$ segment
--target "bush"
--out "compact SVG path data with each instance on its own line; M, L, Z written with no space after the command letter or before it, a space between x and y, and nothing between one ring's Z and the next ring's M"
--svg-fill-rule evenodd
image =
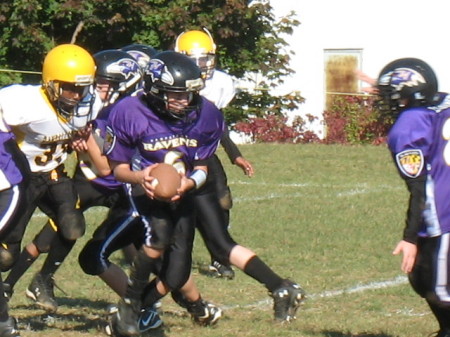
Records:
M376 145L384 143L388 131L393 122L392 117L387 116L374 107L374 96L345 95L343 96L336 96L332 98L330 105L330 109L324 112L324 120L326 127L325 137L323 142L329 144L335 143L344 144L372 144Z
M263 117L253 117L244 122L238 122L235 126L235 130L243 133L247 136L254 142L261 143L265 142L286 143L316 143L320 141L316 134L314 132L305 130L307 122L299 116L295 117L290 126L287 122L288 120L286 116L275 114L270 114ZM311 116L307 116L309 122L311 123L317 117Z

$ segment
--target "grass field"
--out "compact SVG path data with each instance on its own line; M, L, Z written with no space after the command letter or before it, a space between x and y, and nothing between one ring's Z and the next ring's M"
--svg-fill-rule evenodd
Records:
M386 148L367 146L350 147L318 145L289 145L260 144L242 146L241 150L254 165L257 174L250 180L237 168L230 165L223 152L219 152L227 171L234 198L232 213L231 233L237 242L252 249L279 274L299 282L307 291L309 298L297 315L297 320L290 324L275 324L272 319L272 304L264 287L240 271L236 271L236 280L228 281L207 277L201 271L210 261L201 239L197 237L194 252L193 275L204 297L224 308L224 316L217 326L207 328L195 326L183 310L176 306L169 297L163 300L164 327L154 331L147 336L188 337L254 337L320 336L335 337L353 336L384 337L402 336L413 337L425 336L438 329L426 305L411 289L399 268L400 258L391 254L403 228L405 208L408 196L404 184L397 175ZM75 250L56 275L56 282L65 292L55 290L60 306L57 314L49 316L26 300L24 292L42 259L38 261L18 284L11 302L11 314L18 317L22 336L103 336L104 313L107 304L117 301L117 297L96 277L84 275L77 264L77 254L105 213L104 208L94 208L85 213L90 232L76 244ZM37 213L28 230L26 243L46 220ZM113 259L120 261L121 257L118 253Z

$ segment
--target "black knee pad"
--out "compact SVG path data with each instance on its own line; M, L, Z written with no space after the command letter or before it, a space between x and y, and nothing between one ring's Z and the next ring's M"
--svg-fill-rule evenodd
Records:
M86 274L91 275L98 275L104 272L108 268L110 264L109 260L102 261L101 250L101 241L90 240L81 251L78 258L79 264L81 268Z
M219 202L222 209L225 210L229 210L232 208L233 204L231 192L229 188L228 188L226 193L225 193L219 198Z
M10 270L17 260L20 254L20 243L13 243L8 245L4 244L0 244L0 271L3 272Z
M67 240L72 241L76 240L84 235L86 227L85 223L84 218L80 210L75 210L71 210L66 212L62 212L58 218L58 228L62 236Z

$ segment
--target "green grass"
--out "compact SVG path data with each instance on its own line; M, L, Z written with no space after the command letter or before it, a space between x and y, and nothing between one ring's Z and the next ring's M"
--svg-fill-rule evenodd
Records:
M249 180L238 168L231 166L223 151L219 152L227 171L234 199L230 231L237 242L252 249L279 274L299 282L309 294L309 298L293 323L282 325L273 322L271 303L264 287L240 271L236 271L236 279L232 281L212 279L199 272L210 261L200 237L196 237L193 273L203 297L223 307L225 315L216 327L204 328L193 325L188 316L167 297L163 301L165 327L147 335L153 336L184 337L238 336L242 337L319 336L335 337L354 336L380 337L403 336L413 337L426 336L438 327L424 302L411 289L404 279L395 285L388 283L404 276L399 269L400 259L391 253L401 234L408 195L404 184L396 173L387 149L383 147L362 146L290 145L259 144L241 146L242 153L254 164L256 175ZM12 315L18 317L23 336L105 336L100 327L104 324L104 313L107 303L116 302L117 298L98 278L84 275L77 264L77 254L105 213L105 208L96 208L86 213L90 232L76 244L75 250L56 275L56 282L67 294L55 290L61 307L57 314L50 317L27 301L23 294L42 258L17 285L10 305ZM27 232L26 243L42 225L45 218L35 217ZM113 258L120 262L121 255L117 254Z

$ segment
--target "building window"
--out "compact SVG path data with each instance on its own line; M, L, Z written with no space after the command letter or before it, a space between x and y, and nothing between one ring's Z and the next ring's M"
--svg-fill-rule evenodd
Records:
M362 53L362 49L324 49L324 65L325 99L325 107L327 110L334 95L356 94L360 92L360 81L356 78L355 73L356 70L361 69Z

